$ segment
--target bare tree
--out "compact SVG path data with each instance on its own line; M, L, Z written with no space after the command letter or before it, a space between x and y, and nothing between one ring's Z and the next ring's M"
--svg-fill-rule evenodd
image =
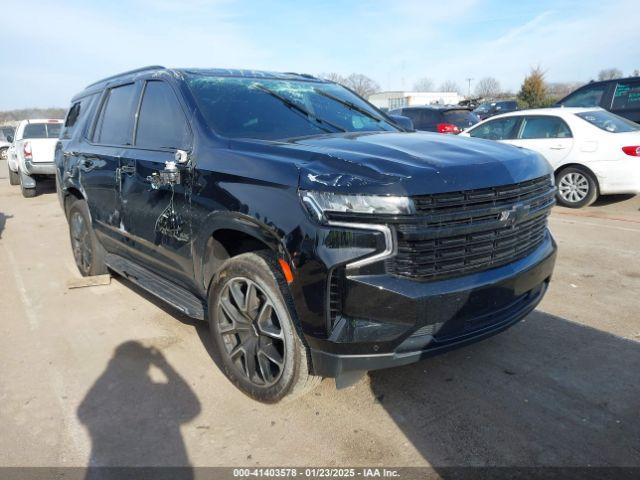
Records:
M632 76L640 76L640 69L634 69L632 73Z
M575 90L583 84L583 82L554 82L547 84L547 93L551 96L555 97L560 98L564 97Z
M380 91L380 87L377 82L366 76L367 75L353 73L346 78L344 85L351 89L359 95L366 99L371 95L375 93Z
M319 77L339 84L344 85L346 84L346 78L343 76L337 73L333 72L328 72L330 73L321 73L318 75Z
M434 83L432 79L428 77L423 77L415 82L413 88L414 91L433 91L434 89Z
M475 88L475 96L483 98L491 98L495 97L499 95L501 89L500 84L498 80L492 77L483 77L477 84Z
M460 93L461 90L458 84L454 81L450 80L446 80L440 85L439 90L441 92L453 92Z
M598 75L598 80L602 81L603 80L608 80L620 78L624 77L622 71L616 68L607 68L609 69L604 69L599 72Z

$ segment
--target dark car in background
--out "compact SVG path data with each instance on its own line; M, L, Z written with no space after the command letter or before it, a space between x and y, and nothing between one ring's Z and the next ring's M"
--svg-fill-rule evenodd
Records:
M475 109L473 111L482 121L492 116L499 114L506 113L518 110L517 101L513 100L503 100L505 101L486 102L482 103Z
M207 320L224 372L237 387L258 401L275 402L311 389L323 377L335 377L337 386L348 386L370 370L407 364L487 337L510 327L532 311L545 294L555 264L556 246L546 225L554 199L553 171L539 154L491 141L404 131L362 98L338 84L304 75L223 69L172 69L149 67L111 77L92 84L73 98L56 151L57 192L69 224L71 246L78 269L85 276L115 271L191 317Z
M457 106L417 106L413 107L404 107L388 112L393 115L399 115L407 117L412 120L415 129L419 131L428 131L449 134L458 134L463 130L478 123L481 120L469 108Z
M579 88L556 103L555 106L578 107L600 107L611 112L640 124L640 77L629 77L620 79L592 82Z

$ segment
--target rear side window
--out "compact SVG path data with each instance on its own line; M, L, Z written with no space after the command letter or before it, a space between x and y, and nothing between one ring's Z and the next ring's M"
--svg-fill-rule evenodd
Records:
M474 113L468 110L460 109L462 110L452 110L443 112L444 121L447 123L453 124L462 129L464 129L476 124L480 121L479 117Z
M634 82L621 82L617 84L612 103L611 109L616 110L621 110L640 109L640 81L636 81Z
M93 103L98 94L94 94L81 99L72 104L67 114L62 132L61 139L70 139L78 126L83 124Z
M112 145L130 145L131 143L133 114L136 90L134 84L130 84L110 89L105 100L93 134L93 141L97 143Z
M601 84L583 88L567 97L562 103L563 106L570 107L590 107L599 106L603 96L607 89L607 84Z
M524 118L520 131L519 139L535 139L558 138L568 138L572 137L571 131L565 122L561 119L557 117L547 116L533 116Z
M58 138L61 130L61 123L30 123L25 126L23 133L23 139L37 139L54 138Z
M605 110L598 110L592 111L578 113L575 115L597 127L608 132L615 133L622 133L627 132L640 131L640 125Z
M434 110L428 109L404 109L404 115L412 119L414 124L414 128L419 130L423 129L434 128L436 124L441 122L441 116L440 112Z
M158 81L150 81L146 84L140 109L136 134L136 146L155 149L163 149L167 148L184 149L188 147L189 143L190 133L185 117L178 100L170 86L164 82Z
M503 140L514 139L516 134L516 127L521 117L511 116L513 117L508 117L489 121L478 127L470 131L469 134L472 137L494 140Z

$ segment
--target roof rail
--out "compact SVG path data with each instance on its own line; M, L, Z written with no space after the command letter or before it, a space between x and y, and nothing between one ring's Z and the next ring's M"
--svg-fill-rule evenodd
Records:
M165 67L160 65L151 65L143 67L127 71L101 79L88 85L86 88L90 87L109 80L117 78L122 76L141 72L149 70L165 69Z

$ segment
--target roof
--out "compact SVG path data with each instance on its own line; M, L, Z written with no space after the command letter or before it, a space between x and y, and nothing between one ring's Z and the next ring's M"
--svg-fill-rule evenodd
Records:
M505 117L519 115L548 115L565 116L589 111L600 110L604 110L599 107L551 107L547 108L528 109L509 112L489 117L491 120L500 117Z
M231 69L215 68L204 69L198 68L181 68L171 69L158 65L151 65L113 75L99 80L88 85L87 88L102 86L110 81L122 79L139 75L160 72L194 75L202 75L224 77L268 78L272 79L293 80L309 80L327 82L327 81L312 76L312 75L289 72L276 72L256 70Z

